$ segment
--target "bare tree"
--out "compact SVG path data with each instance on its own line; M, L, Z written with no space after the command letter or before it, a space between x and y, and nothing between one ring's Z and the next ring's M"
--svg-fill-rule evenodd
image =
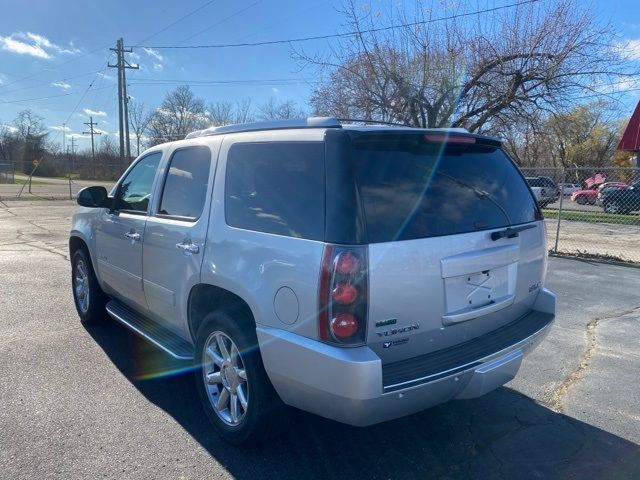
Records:
M238 124L245 123L253 121L252 105L251 98L243 98L242 100L238 100L235 105L234 122Z
M141 142L145 132L151 120L151 114L147 112L143 103L136 101L130 101L128 110L130 125L136 140L136 156L140 155Z
M196 97L188 86L180 86L173 91L168 93L160 106L152 115L148 125L148 130L150 138L150 145L154 145L168 141L176 140L182 138L187 134L193 131L204 128L208 122L206 111L203 100Z
M219 126L232 124L235 120L235 112L233 103L229 101L216 101L218 102L212 103L208 106L208 116L212 126Z
M472 131L489 131L501 120L504 125L514 116L524 118L542 110L553 111L570 107L572 98L631 73L621 51L614 47L613 34L608 27L599 27L588 10L576 0L554 0L523 5L473 17L455 18L456 13L482 8L482 3L466 2L454 7L442 7L427 0L417 0L411 11L395 11L387 22L379 13L348 0L344 9L347 30L359 33L344 38L329 56L311 55L299 50L296 55L304 66L317 66L327 78L314 92L310 102L317 114L342 116L400 122L423 127L463 126Z
M21 162L21 170L26 173L30 173L33 169L32 161L41 159L45 151L45 145L47 134L43 121L43 117L36 114L31 110L27 109L19 112L13 122L16 135L20 142L17 155Z
M279 101L272 97L268 101L259 107L259 115L260 119L265 120L288 119L305 117L306 113L297 107L296 101L288 100Z

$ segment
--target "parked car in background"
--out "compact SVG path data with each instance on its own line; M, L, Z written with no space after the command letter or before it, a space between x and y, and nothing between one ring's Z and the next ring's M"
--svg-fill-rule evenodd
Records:
M593 187L589 189L578 190L572 193L570 199L581 205L585 205L587 204L592 205L596 204L598 192L597 187Z
M634 184L625 188L616 188L612 187L604 189L601 193L600 201L604 211L607 213L617 213L626 214L640 210L640 180Z
M541 208L545 208L546 206L559 200L560 194L560 190L558 186L551 178L544 176L539 176L535 177L526 177L526 179L533 192L537 202Z
M498 139L452 130L344 125L334 118L311 118L209 128L189 135L186 139L154 146L134 161L110 193L98 185L80 191L69 240L74 302L83 323L100 322L106 313L174 357L193 362L196 386L207 417L223 438L236 445L253 441L283 425L283 403L350 425L364 426L398 418L453 399L469 399L488 393L514 378L524 357L548 332L555 316L555 295L543 287L548 258L544 222L529 188Z
M597 197L597 204L602 205L601 201L603 193L609 190L617 190L629 188L627 184L622 182L606 182L598 187L597 192L598 190Z
M563 196L569 196L573 194L573 193L582 189L582 188L579 184L569 183L559 183L558 185L561 190Z

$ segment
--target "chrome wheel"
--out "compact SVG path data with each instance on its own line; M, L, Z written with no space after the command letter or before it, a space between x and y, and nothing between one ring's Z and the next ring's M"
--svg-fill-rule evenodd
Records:
M82 314L86 314L89 308L90 292L88 269L85 263L82 259L78 259L75 265L75 270L73 279L74 287L74 294L77 305Z
M235 426L240 424L247 413L249 398L249 392L245 367L239 351L234 342L224 332L214 331L209 336L204 344L202 372L209 402L217 415L226 425Z

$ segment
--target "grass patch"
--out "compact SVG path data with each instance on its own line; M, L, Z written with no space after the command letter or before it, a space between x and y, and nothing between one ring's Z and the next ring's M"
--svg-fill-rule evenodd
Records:
M601 212L567 210L563 210L560 214L561 220L586 222L591 223L603 223L629 225L640 225L640 216L632 214L627 215L621 214L616 214ZM553 219L557 218L558 210L550 209L543 209L543 214L546 219Z
M29 182L28 177L27 179L21 178L16 177L14 180L14 184L22 185L30 183ZM34 185L51 185L51 183L44 181L32 179L31 184Z

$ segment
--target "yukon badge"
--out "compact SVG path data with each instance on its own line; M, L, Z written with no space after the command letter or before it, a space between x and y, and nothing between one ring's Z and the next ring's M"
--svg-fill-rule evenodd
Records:
M403 327L394 328L380 332L375 333L380 337L386 337L398 334L399 333L406 333L415 330L419 329L419 323L414 323L407 326Z

